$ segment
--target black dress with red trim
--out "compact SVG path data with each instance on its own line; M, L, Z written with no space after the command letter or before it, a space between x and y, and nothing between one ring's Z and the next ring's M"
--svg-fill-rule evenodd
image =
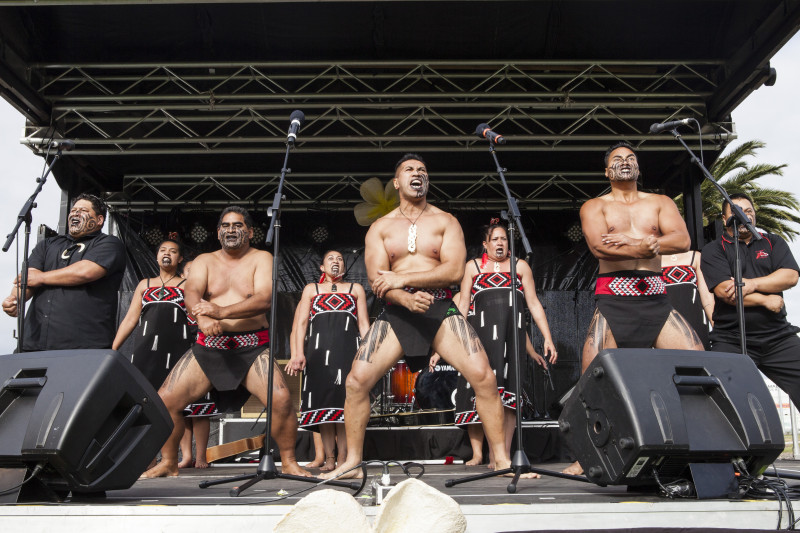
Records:
M512 317L511 280L511 272L485 272L474 276L471 291L471 302L467 319L477 333L488 356L490 365L495 374L503 406L512 409L516 409L517 399L515 383L516 367L513 359L509 358L513 345L513 336L515 332L519 340L520 357L525 354L525 322L524 313L525 305L523 289L519 275L517 288L515 292L518 313L516 317ZM475 407L475 396L473 388L459 372L456 393L456 403L455 420L456 425L472 424L481 422Z
M156 286L150 287L148 278L148 286L142 294L142 310L139 320L139 327L134 333L134 346L131 361L136 368L140 370L157 391L161 386L171 369L195 341L197 334L196 322L187 315L184 298L183 280L176 286ZM208 397L184 408L184 416L209 416L217 414L215 403Z
M317 292L312 299L305 348L306 365L303 375L299 425L308 429L318 430L318 425L326 423L344 423L345 381L358 348L359 338L356 303L356 297L351 294L352 283L347 292L319 293L319 287L315 283Z
M170 371L180 358L191 346L195 340L197 331L195 322L187 315L184 298L183 280L176 286L165 287L159 286L150 287L148 279L148 286L144 291L141 298L142 308L137 329L134 333L134 343L131 361L157 390L160 387Z
M710 350L709 335L709 326L697 288L697 271L692 265L675 265L662 267L662 277L666 285L666 291L670 303L689 323L698 335L706 350Z

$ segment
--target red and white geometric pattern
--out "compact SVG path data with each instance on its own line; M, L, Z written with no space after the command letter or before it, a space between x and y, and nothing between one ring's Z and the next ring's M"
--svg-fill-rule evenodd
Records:
M224 350L231 350L248 347L255 347L269 343L269 334L268 330L261 330L256 332L231 335L223 335L207 336L201 332L198 333L197 343L210 348Z
M666 293L666 286L662 276L652 275L647 277L629 276L599 277L597 278L595 294L603 294L621 296L632 296L630 297L661 295Z
M177 305L187 316L188 322L194 326L196 323L193 318L186 313L186 309L183 288L172 286L170 287L150 287L146 288L142 295L142 307L156 303L169 303Z
M676 265L676 266L662 267L662 277L667 285L688 283L693 285L697 285L697 274L695 268L690 265Z
M490 272L488 273L480 273L473 278L473 283L471 289L471 301L468 313L469 316L474 315L475 295L481 291L485 290L500 289L506 289L511 287L511 277L510 272ZM520 276L517 275L518 280L517 289L523 295L523 289Z
M319 313L330 312L346 312L356 317L356 299L351 293L324 293L315 295L312 301L310 312L310 319Z
M340 408L322 408L324 409L312 410L303 412L300 417L299 424L300 427L305 427L323 423L330 423L335 422L340 423L344 423L344 411Z
M490 272L488 273L481 273L473 278L472 293L474 296L479 290L498 288L509 288L511 285L511 277L510 272ZM522 291L521 277L517 275L518 280L517 289Z

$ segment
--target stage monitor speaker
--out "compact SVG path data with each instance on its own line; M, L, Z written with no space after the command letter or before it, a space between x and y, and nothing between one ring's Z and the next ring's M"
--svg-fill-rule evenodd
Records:
M566 442L582 466L587 478L599 485L656 485L656 477L663 483L689 477L689 463L743 463L751 475L760 474L784 449L783 429L774 402L759 372L749 357L739 354L674 350L616 349L601 351L581 377L565 404L558 423Z
M91 493L130 487L155 456L171 432L173 425L169 415L155 390L134 366L118 352L110 350L66 350L61 351L33 352L0 356L0 469L26 468L37 473L38 482L58 493L74 492Z

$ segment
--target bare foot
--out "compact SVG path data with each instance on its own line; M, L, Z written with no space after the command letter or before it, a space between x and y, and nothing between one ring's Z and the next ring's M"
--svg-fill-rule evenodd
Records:
M488 469L493 470L495 469L495 466L494 461L490 461L487 466Z
M472 459L471 459L464 464L467 466L473 466L480 465L482 462L482 456L477 455L473 455Z
M576 461L564 469L562 473L566 474L575 475L583 475L584 471L581 465Z
M299 465L296 461L292 462L282 461L282 465L281 470L283 474L307 477L312 477L310 473Z
M182 460L178 463L178 468L181 469L190 468L194 468L194 460L190 458Z
M304 465L305 468L318 468L324 465L326 460L322 459L314 459L313 461L309 462Z
M331 456L331 457L326 458L324 465L320 467L320 471L322 472L326 472L333 471L335 468L336 464L335 457Z
M204 469L209 468L209 463L205 461L202 461L199 459L195 461L195 463L194 467L200 469Z
M355 463L345 462L336 469L330 472L318 476L323 479L331 479L348 470L350 471L338 478L339 479L359 479L363 477L362 469L358 468L350 470L361 463Z
M163 461L159 463L154 467L144 472L140 477L140 479L145 479L161 477L172 477L178 475L178 465L175 463L171 463L161 460Z
M524 473L520 475L520 479L534 479L542 477L538 474L529 472L528 473ZM498 463L496 470L501 470L511 468L511 461L505 461L499 464ZM514 472L509 472L511 473L504 474L504 477L514 477Z

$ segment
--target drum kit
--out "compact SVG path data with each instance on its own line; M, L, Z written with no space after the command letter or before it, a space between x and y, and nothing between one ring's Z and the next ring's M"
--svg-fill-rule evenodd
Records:
M432 371L428 366L421 371L413 372L404 359L400 359L378 383L373 391L371 422L377 425L453 425L457 379L457 373L451 365L442 364L436 365Z

